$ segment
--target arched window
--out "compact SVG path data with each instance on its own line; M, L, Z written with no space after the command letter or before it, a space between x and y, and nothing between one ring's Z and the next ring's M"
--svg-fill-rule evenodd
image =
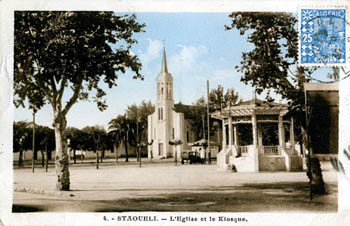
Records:
M165 92L166 93L166 97L168 100L168 86L167 84Z
M168 92L168 96L170 100L172 97L171 93L172 94L171 86L169 86Z
M157 93L159 97L160 94L160 83L157 83Z
M158 108L158 120L163 120L163 108Z

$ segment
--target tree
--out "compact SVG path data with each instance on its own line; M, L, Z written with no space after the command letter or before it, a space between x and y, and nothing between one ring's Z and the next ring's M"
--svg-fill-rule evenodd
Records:
M194 102L192 106L186 106L181 103L175 104L176 111L183 112L185 115L186 119L190 121L192 127L196 132L198 138L204 138L205 131L205 126L206 110L207 102L206 97L202 96ZM225 94L224 89L221 85L217 85L219 86L210 90L209 95L209 112L211 113L215 111L219 111L223 108L227 107L231 102L231 106L238 104L241 100L238 93L232 88L227 89ZM218 127L214 125L217 120L210 120L211 135Z
M232 106L241 102L241 100L238 93L232 88L227 89L226 93L224 93L224 88L220 85L218 85L218 87L211 90L209 94L209 108L210 112L219 111L223 108L227 108L230 104ZM202 97L204 100L204 104L206 104L204 97Z
M35 138L36 150L40 150L42 158L42 166L43 168L45 163L44 150L45 150L47 156L46 157L48 161L49 156L49 152L51 153L52 150L54 150L54 138L54 130L46 126L44 126L36 125Z
M70 139L70 149L73 150L73 160L75 164L76 162L76 150L79 150L83 148L84 146L84 136L88 135L87 134L83 132L83 131L73 127L68 127L66 130L66 135L67 139Z
M105 93L101 87L101 80L107 84L109 88L114 87L120 73L124 73L128 67L135 74L133 78L143 78L140 74L141 64L136 56L130 54L130 47L137 42L133 37L134 33L141 32L144 26L136 21L135 15L118 16L111 12L75 12L45 11L35 12L15 11L14 59L14 102L16 106L24 105L26 99L29 103L29 107L39 109L48 102L54 111L53 126L55 131L56 153L55 161L57 176L56 186L58 190L69 190L70 185L68 165L67 145L65 131L67 123L66 116L70 109L78 100L88 100L90 91L94 90L96 94L93 99L97 104L98 109L102 111L107 107L104 97ZM65 92L72 95L66 100L64 93L68 88L72 92Z
M125 162L128 162L128 146L129 142L130 124L130 120L125 116L127 115L118 115L118 116L110 121L108 125L108 133L114 133L115 135L116 148L117 150L119 146L123 141L125 148L125 153L126 157ZM116 156L118 156L118 153L116 153Z
M130 121L130 126L131 130L135 136L130 137L129 141L133 146L137 146L137 142L139 146L144 146L145 148L147 141L147 134L148 116L153 113L155 108L151 101L147 102L143 100L140 105L133 104L133 105L127 107L126 112L126 116ZM136 132L137 130L138 128L138 132Z
M169 141L169 144L173 146L174 146L175 154L175 165L177 165L177 154L178 156L177 151L177 146L182 145L183 143L180 139L176 139L176 140ZM180 154L181 156L181 153Z
M27 150L32 149L32 137L33 135L32 130L33 124L25 121L21 121L17 122L14 122L13 127L13 152L19 152L19 156L18 161L19 166L23 166L23 151ZM46 165L48 164L48 160L51 159L51 151L55 149L54 140L54 132L51 128L44 126L36 125L36 131L35 140L36 146L35 150L40 151L42 156L41 161L42 166L45 166L45 162L44 149L46 153ZM35 161L37 159L35 151L34 156Z
M204 97L200 97L197 101L192 104L194 105L185 105L180 102L176 104L174 104L174 111L183 113L185 118L191 125L192 130L194 130L195 134L195 139L199 138L203 136L202 121L202 112L206 109L203 103L205 103L205 99L202 98Z
M29 128L28 127L28 123L24 121L19 121L21 122L14 122L13 127L13 151L15 152L19 152L18 164L19 166L23 166L23 150L26 150L31 149L31 133Z
M85 144L89 144L84 148L88 148L90 151L94 151L96 154L96 167L98 170L100 161L101 163L104 156L104 151L106 147L104 144L107 136L107 134L103 127L104 126L100 126L96 125L94 126L87 126L82 129L82 130L85 135L85 139L89 140L85 140ZM101 156L99 155L99 151L101 151Z

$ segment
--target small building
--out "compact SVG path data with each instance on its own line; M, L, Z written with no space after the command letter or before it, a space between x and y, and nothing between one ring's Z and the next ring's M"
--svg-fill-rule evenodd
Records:
M211 117L222 121L222 149L217 156L217 165L222 169L228 169L233 168L238 172L280 171L296 171L302 169L302 159L295 150L294 129L294 123L293 118L288 115L288 109L286 105L273 102L258 100L254 94L252 99L233 106L229 106L219 111L213 113Z
M338 81L333 83L305 83L304 86L306 105L308 109L307 117L308 119L308 128L307 128L309 147L311 156L323 159L327 159L330 157L337 157L338 153L339 114L339 85Z
M206 156L207 143L208 143L206 139L201 139L189 144L190 147L191 145L191 150L200 154L198 155L203 159L207 158L209 156ZM215 142L211 141L210 144L210 152L211 158L216 158L219 151L219 144L218 144Z

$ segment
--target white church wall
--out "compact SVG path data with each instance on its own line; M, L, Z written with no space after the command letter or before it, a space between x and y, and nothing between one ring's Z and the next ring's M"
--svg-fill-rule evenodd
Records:
M184 121L183 119L184 125L182 129L183 136L184 142L183 146L183 150L191 150L191 146L190 146L187 144L195 141L193 140L194 134L188 121L184 119ZM188 136L189 139L187 139L187 132L189 133Z
M148 144L152 142L153 140L153 143L147 147L148 149L148 158L153 158L153 152L152 154L154 140L153 137L153 122L152 118L155 113L154 113L150 115L149 114L147 118L148 124L147 130L148 134L148 139L147 137Z
M184 144L183 134L184 118L183 113L178 113L174 111L173 112L173 125L171 135L171 140L181 140ZM175 148L176 150L177 158L180 159L183 148L183 144L181 145L179 145L174 148L173 149L173 156L175 156Z

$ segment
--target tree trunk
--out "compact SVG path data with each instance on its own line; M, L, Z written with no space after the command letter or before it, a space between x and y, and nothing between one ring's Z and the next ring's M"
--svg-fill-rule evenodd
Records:
M47 146L47 142L45 146L46 152L46 172L48 172L48 162L49 158Z
M99 155L97 149L96 152L96 169L99 169Z
M323 179L322 172L319 159L317 158L310 158L310 159L307 164L308 169L307 174L311 182L311 190L312 194L325 194L325 185Z
M74 164L76 164L76 150L74 148L73 153Z
M138 150L139 154L139 167L141 167L141 147L138 147L139 151Z
M41 158L42 166L43 168L45 165L45 158L43 150L42 149L40 150L42 159Z
M118 149L114 143L113 148L115 152L116 162L117 164L118 161Z
M174 158L175 156L175 167L177 164L177 151L176 146L173 147L175 147L174 151L175 155Z
M66 120L64 116L62 116L60 112L55 112L55 118L54 122L55 136L56 150L55 163L57 179L56 187L58 190L62 190L67 191L70 189L69 166L69 162L67 150L67 143L65 137L64 131L66 126Z
M33 156L34 154L34 160L37 160L37 150L34 150Z
M309 179L310 191L310 198L312 201L313 195L314 194L325 194L325 184L323 180L322 171L320 164L319 159L311 157L312 152L312 148L310 145L309 136L307 132L302 126L302 136L304 145L306 149L304 154L306 155L307 165L307 173L306 173Z
M18 164L19 166L23 166L23 150L24 149L20 148L19 153L19 157Z
M125 137L124 141L125 145L125 155L126 157L125 162L128 162L128 149L127 140Z

